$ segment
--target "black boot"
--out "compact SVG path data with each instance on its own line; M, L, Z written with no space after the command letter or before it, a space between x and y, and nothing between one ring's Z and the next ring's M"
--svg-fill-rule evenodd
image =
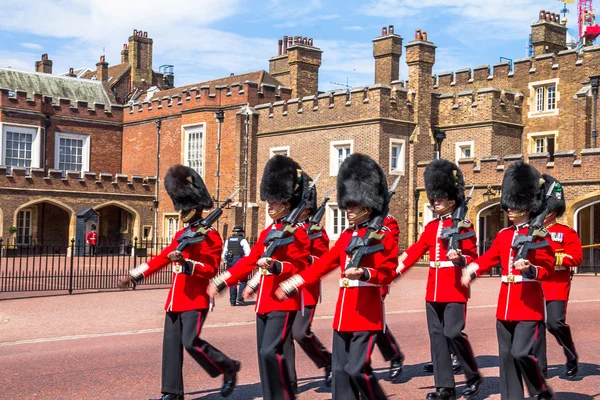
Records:
M427 400L456 400L456 392L454 388L437 388L435 392L428 393L426 399Z
M399 357L391 361L389 372L389 379L393 382L397 381L401 376L403 371L404 354L400 353Z
M237 374L240 370L242 364L238 361L234 361L234 364L232 369L228 371L224 372L223 377L224 382L220 392L222 397L228 397L232 393L236 386L237 382Z
M423 368L425 372L429 373L433 373L433 363L431 362L429 362L425 364Z
M567 379L571 379L575 378L578 374L578 360L575 360L575 361L571 363L567 363L566 368L566 377Z
M332 366L333 365L329 364L325 366L325 384L327 387L331 387L332 385Z
M481 385L483 381L483 377L480 375L467 381L466 386L462 391L461 395L467 399L469 399L475 396L479 393L480 389L480 385Z
M555 399L553 391L551 389L547 389L549 390L544 391L537 395L537 399L540 400L553 400Z
M184 396L182 395L168 394L163 394L163 395L160 400L184 400Z
M452 355L452 365L454 373L457 374L461 372L462 370L462 366L458 359L456 355Z

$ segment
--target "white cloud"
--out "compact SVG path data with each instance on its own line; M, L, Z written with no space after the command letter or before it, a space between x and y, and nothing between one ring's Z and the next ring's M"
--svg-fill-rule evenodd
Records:
M22 71L34 71L35 61L39 58L32 53L22 52L16 52L0 51L0 67L5 68L9 68Z
M20 45L25 48L36 50L40 50L44 47L36 43L21 42Z

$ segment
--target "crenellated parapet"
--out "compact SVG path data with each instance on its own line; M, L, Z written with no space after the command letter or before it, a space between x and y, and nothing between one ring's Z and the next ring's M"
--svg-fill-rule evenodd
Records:
M402 83L396 80L393 86L378 84L361 87L356 87L349 90L337 90L315 95L263 104L254 107L260 113L259 134L285 130L344 123L373 119L388 119L402 122L413 123L413 115L414 93L407 91Z
M51 169L45 174L44 169L36 168L27 169L20 167L13 167L9 169L5 166L0 165L0 192L4 189L17 190L24 189L41 191L78 192L106 194L118 194L144 196L154 196L155 191L156 177L144 177L140 175L133 175L89 172L71 171L64 173L60 170Z

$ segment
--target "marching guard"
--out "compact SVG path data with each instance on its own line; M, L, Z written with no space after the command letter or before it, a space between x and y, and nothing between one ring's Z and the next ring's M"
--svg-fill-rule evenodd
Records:
M461 271L470 262L476 258L476 239L471 223L462 216L457 217L453 215L457 207L465 201L464 192L464 180L462 172L455 164L443 159L437 159L428 164L424 173L425 187L428 199L439 217L427 224L418 241L407 249L400 257L400 264L397 271L400 276L410 268L429 250L430 264L426 294L426 310L432 357L436 391L428 394L426 399L454 400L456 396L454 375L451 352L455 351L467 378L467 383L461 394L466 398L474 397L479 391L483 378L478 369L468 337L464 332L469 290L461 284ZM455 247L451 246L451 240L446 240L445 232L455 229L453 235L457 235Z
M346 210L351 227L342 232L334 247L306 270L281 283L278 295L285 303L300 296L294 296L306 286L317 282L330 271L340 267L340 289L333 324L333 400L367 399L372 400L387 399L385 394L372 370L371 363L371 354L378 335L384 328L384 313L380 287L391 282L398 260L397 243L383 223L388 207L387 181L381 167L369 157L361 154L353 154L346 158L340 167L337 180L337 192L339 208Z
M543 180L541 174L528 164L519 161L511 164L505 172L502 184L501 205L513 225L500 231L487 251L464 269L462 281L467 287L473 279L500 263L502 270L502 280L496 316L497 322L496 326L499 346L501 400L515 400L524 399L523 378L527 385L531 396L537 395L537 399L553 399L554 395L543 376L533 350L539 338L539 330L544 319L544 298L540 282L547 279L551 276L554 263L554 255L552 249L546 240L547 232L543 226L546 203L543 190Z
M310 241L304 229L296 223L290 224L288 218L302 200L303 174L299 165L289 157L277 155L269 160L265 168L260 187L261 200L267 201L269 215L273 221L260 235L248 256L243 258L227 271L215 278L208 289L209 296L214 297L228 286L234 285L258 267L261 273L255 309L256 313L257 343L260 378L262 386L263 398L267 400L287 400L296 398L283 350L284 344L290 334L296 313L302 308L300 298L292 298L281 303L274 293L281 282L303 270L308 265Z
M231 359L200 337L210 306L210 299L206 292L210 279L217 275L223 243L218 231L210 226L204 226L205 232L201 241L178 251L179 239L189 228L178 231L170 245L157 256L133 269L119 281L121 287L125 287L132 283L137 283L168 266L172 266L173 272L172 284L167 298L162 353L162 400L184 400L183 369L183 348L213 377L223 375L224 382L220 392L223 397L230 396L236 385L237 373L240 369L240 362ZM180 211L182 221L198 228L195 223L201 220L203 211L212 208L213 203L201 177L191 168L181 165L175 165L168 170L164 182L166 190L173 202L175 210Z
M565 376L569 379L575 378L578 373L578 357L571 332L570 326L566 324L566 314L571 284L572 268L578 267L582 261L582 246L577 232L566 225L558 223L555 219L561 217L566 209L563 186L551 176L543 174L546 188L555 183L552 195L548 199L548 216L544 222L546 229L550 235L550 243L555 255L555 261L554 272L551 279L542 282L542 286L546 304L546 325L548 330L555 338L563 350L567 360ZM539 346L534 353L538 358L543 372L547 376L546 337L545 330L541 329L540 334Z

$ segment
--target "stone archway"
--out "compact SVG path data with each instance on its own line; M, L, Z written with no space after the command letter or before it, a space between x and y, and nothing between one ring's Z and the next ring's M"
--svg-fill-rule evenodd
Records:
M589 245L600 244L600 192L596 191L574 201L567 209L566 215L567 223L576 230L584 247L582 267L598 265L600 262L600 247L585 247Z
M49 198L40 198L26 203L20 206L15 210L13 218L13 223L17 230L15 240L17 244L30 245L68 246L70 238L74 237L75 233L75 214L73 209L66 204L57 200Z
M474 228L477 235L478 254L483 254L490 246L492 241L500 230L508 226L506 215L500 207L500 198L495 198L482 203L474 207L475 215Z
M135 237L140 238L140 217L138 211L126 204L116 201L110 201L93 207L94 210L100 214L98 230L100 241L111 242L124 242L126 246L132 244Z

